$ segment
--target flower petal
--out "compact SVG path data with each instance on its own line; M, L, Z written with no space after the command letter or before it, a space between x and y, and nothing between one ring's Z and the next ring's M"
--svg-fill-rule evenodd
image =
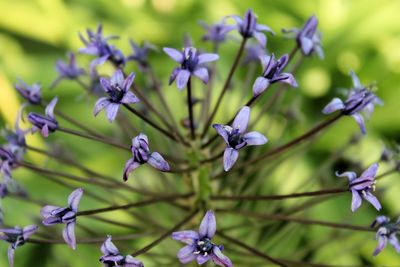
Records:
M105 241L102 245L100 249L103 254L106 255L110 255L108 254L115 255L120 254L118 249L113 243L111 240L112 240L112 237L109 235L108 235L106 240Z
M140 101L136 96L134 93L130 92L126 92L122 99L121 98L121 103L128 104L132 104L140 102Z
M119 107L119 104L114 103L110 102L108 106L107 104L106 111L106 115L110 123L111 122L114 120L115 120Z
M298 87L297 81L295 80L294 76L290 73L283 73L273 80L275 80L276 79L283 83L289 84L290 86L295 88Z
M54 109L58 101L58 97L54 97L51 101L46 107L45 112L46 116L51 117L49 118L54 118Z
M172 48L164 47L163 50L167 55L175 61L179 63L182 63L183 61L183 56L182 52L181 52L177 50Z
M267 42L267 39L264 33L260 32L254 32L253 35L254 37L258 42L261 46L265 47Z
M213 211L209 210L205 215L202 220L199 228L199 232L200 238L206 237L210 239L215 235L216 229L216 219Z
M268 88L270 84L269 80L263 77L258 77L255 81L253 85L253 96L257 96L261 94L263 92Z
M245 142L250 146L253 145L262 145L266 143L267 143L268 139L265 136L258 132L254 131L244 134L243 138Z
M130 88L131 87L133 82L135 78L135 73L133 72L131 73L130 73L128 77L124 80L123 85L123 87L122 88L127 92Z
M363 194L364 199L365 199L374 206L376 210L380 211L382 207L378 199L373 195L372 194L371 192L367 192L364 196Z
M352 180L356 179L357 175L355 172L347 171L349 172L344 172L341 174L340 174L337 172L334 174L338 177L346 177L344 176L348 177L349 182L354 181Z
M128 180L128 176L130 172L131 172L135 169L140 166L140 163L137 162L132 158L126 162L124 169L123 180L126 181Z
M98 99L95 104L93 111L93 115L96 116L97 116L100 111L108 106L110 103L109 99L107 97L103 97L99 99Z
M118 85L122 87L123 89L124 87L123 88L124 81L124 77L123 73L121 69L117 69L114 73L110 80L111 85Z
M51 205L47 205L43 207L40 212L42 216L42 217L46 218L52 216L52 213L54 210L61 209L61 207Z
M197 263L200 265L202 265L207 262L210 258L210 256L209 255L205 256L201 255L198 255L196 259Z
M398 253L400 253L400 244L396 236L396 234L391 234L388 240L389 240L390 243L396 251Z
M387 243L387 237L384 235L378 235L378 244L373 253L373 256L375 256L379 254L385 247ZM378 232L379 234L379 229Z
M358 77L355 73L354 71L350 71L350 75L352 79L353 87L355 89L361 89L365 87L361 84L361 83Z
M373 164L366 170L361 174L360 178L373 178L375 177L379 166L378 163L375 163Z
M224 141L228 144L229 143L228 139L230 134L232 130L232 127L226 125L218 124L213 124L213 128L216 130L219 135L223 137Z
M247 127L250 117L250 108L247 106L243 106L236 116L232 124L233 129L239 129L240 134L241 133L243 133L246 131Z
M182 90L187 84L190 77L190 72L187 70L181 69L178 73L176 77L177 88L180 90Z
M175 240L183 242L189 245L193 245L195 241L199 239L199 235L198 232L190 230L186 230L186 231L173 232L172 234L172 238Z
M124 267L144 267L143 263L130 255L127 255L124 260L125 262L123 266Z
M355 190L351 190L352 194L352 201L351 208L352 212L354 212L360 207L362 203L362 199L359 193Z
M34 225L30 225L23 228L23 236L24 240L26 240L37 231L38 227L39 226Z
M209 62L215 61L219 59L219 56L217 54L209 53L203 53L205 54L200 54L198 57L198 64L201 64Z
M224 152L223 162L224 164L224 169L225 171L229 171L235 163L237 161L238 157L239 154L237 150L232 148L227 147Z
M46 124L42 127L41 132L42 136L46 138L48 137L49 133L49 129L47 124Z
M300 46L304 55L310 55L312 51L314 44L312 40L310 38L306 37L302 37L299 39L300 45Z
M83 190L82 188L78 188L71 193L68 198L68 203L69 205L72 210L73 211L77 212L80 200L83 194Z
M169 80L169 85L171 85L175 80L178 74L181 69L182 68L178 67L174 69L171 74Z
M334 112L338 110L341 110L345 108L344 104L342 100L338 98L333 98L330 103L327 104L322 111L323 114L329 114Z
M161 155L157 152L153 152L150 156L149 160L146 162L155 168L161 171L168 171L170 170L170 166L169 165Z
M71 222L66 224L64 229L63 230L63 237L66 243L74 250L76 249L76 245L75 230L75 222Z
M177 256L179 260L182 264L186 264L194 260L196 260L195 259L197 255L194 254L194 247L190 245L188 245L182 248L178 251Z
M193 73L193 75L197 77L202 81L203 81L204 84L207 84L209 80L209 76L208 71L206 68L200 68L196 69Z
M8 248L8 254L7 252L8 258L8 259L10 267L13 267L14 265L14 257L15 249L13 249L11 245Z
M213 251L213 255L212 259L215 264L226 267L232 267L233 265L230 259L222 253L220 248L218 246L214 246Z
M352 116L355 120L359 126L362 134L366 134L366 130L365 126L364 119L360 114L356 113L357 114L353 114Z
M100 80L100 83L103 88L106 91L104 92L108 92L112 91L112 89L111 85L110 80L103 77L102 77L98 80Z

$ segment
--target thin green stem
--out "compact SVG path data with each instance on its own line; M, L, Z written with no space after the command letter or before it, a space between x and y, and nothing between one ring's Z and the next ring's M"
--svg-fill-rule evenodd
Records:
M231 82L231 80L239 64L239 62L244 50L246 42L247 42L248 38L243 38L240 46L232 66L225 82L222 90L217 100L217 102L211 114L206 122L204 126L204 129L202 133L201 138L205 137L208 131L210 125L219 108L223 98Z
M187 100L189 119L189 124L190 128L191 138L193 141L195 138L195 131L194 120L193 111L192 92L192 87L191 78L189 78L187 85Z

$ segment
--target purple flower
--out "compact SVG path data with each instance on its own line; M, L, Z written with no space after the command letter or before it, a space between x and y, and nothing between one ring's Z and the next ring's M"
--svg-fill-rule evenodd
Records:
M10 245L8 249L8 258L10 267L14 267L14 257L15 249L25 244L29 237L34 234L38 227L35 225L30 225L28 226L27 226L22 229L21 228L17 226L13 228L0 229L0 240L3 240L9 243L10 243Z
M316 52L321 59L325 56L324 55L321 45L321 35L319 31L317 31L318 21L315 16L311 16L304 25L302 29L293 29L287 30L283 29L282 31L285 33L289 33L288 36L293 36L296 40L298 47L302 50L303 55L308 56Z
M131 60L136 61L141 71L145 71L148 67L149 62L148 61L148 55L150 51L155 51L157 50L155 46L147 42L143 43L142 47L141 47L132 40L130 40L130 44L133 52L133 54L127 57L127 60Z
M68 64L61 60L56 61L56 71L57 71L59 75L49 88L53 88L63 79L68 79L72 80L75 79L81 75L83 75L85 72L83 68L81 68L77 65L74 53L70 53L68 54L69 60Z
M14 126L14 131L10 130L4 131L3 135L8 142L9 146L11 146L19 149L22 155L25 151L26 143L25 135L31 131L29 130L22 130L20 127L20 121L22 117L22 111L26 105L22 105L17 115L17 117Z
M139 102L139 100L131 91L130 93L130 88L134 80L135 76L133 72L125 79L123 74L121 70L118 68L110 79L104 78L100 78L100 82L103 88L110 97L101 97L95 104L93 112L95 117L101 110L105 109L108 120L111 122L115 119L120 105L123 104L131 104Z
M40 104L42 99L41 98L41 87L38 83L34 83L34 84L30 86L20 79L18 79L19 83L16 83L14 86L21 96L30 103L34 105Z
M253 44L246 45L245 50L245 56L243 60L243 65L246 65L252 62L259 62L260 58L266 55L266 48L257 43Z
M352 116L360 127L362 133L365 134L366 132L364 118L360 113L364 112L366 117L369 118L374 109L375 104L381 105L383 104L382 100L360 83L358 77L351 70L350 74L352 77L353 83L353 87L350 91L346 101L344 103L340 98L335 98L329 103L325 107L322 111L325 114L329 114L334 112L340 109L344 115Z
M262 76L258 77L255 81L253 88L253 96L258 96L268 88L270 84L278 82L286 83L293 87L297 87L298 86L296 81L292 74L288 73L281 73L287 64L289 59L287 53L277 60L275 60L274 53L270 56L265 55L260 58L263 69Z
M90 67L91 72L95 70L95 66L103 64L106 60L110 60L117 66L123 66L126 60L124 56L121 51L117 49L112 45L108 44L108 40L118 38L115 36L111 36L103 37L102 28L102 24L98 25L96 33L87 28L87 40L80 34L79 34L81 41L87 46L78 50L82 53L96 56L97 58L91 62Z
M12 147L6 146L4 147L0 147L0 173L4 175L5 178L10 179L11 179L11 170L19 166L17 163L20 158L18 157L18 153L14 153L17 151Z
M50 131L51 132L55 132L58 127L58 123L56 119L55 120L54 111L55 106L57 103L58 99L56 96L46 107L45 111L45 115L38 114L33 112L30 112L27 117L31 124L33 124L32 131L33 132L34 132L40 129L43 137L48 137Z
M225 148L223 163L224 161L224 170L227 171L231 169L234 164L237 160L239 154L238 150L246 146L259 145L263 145L268 141L266 137L258 132L254 131L245 133L250 117L250 109L248 106L244 106L238 113L235 118L231 126L227 125L217 124L212 125L218 133L225 141L227 145L226 150Z
M124 267L144 267L143 263L131 256L130 255L124 256L121 255L118 249L113 243L111 240L113 238L109 235L101 247L101 251L103 255L100 257L99 261L106 267L111 267L115 266Z
M181 66L174 69L170 77L169 82L170 86L176 79L177 89L181 90L187 85L189 78L193 75L203 81L203 83L207 84L209 79L208 69L204 67L204 63L211 62L216 60L220 57L216 54L206 53L202 54L198 54L196 49L192 47L185 47L182 52L172 48L165 47L163 50L165 53L175 61L181 64Z
M208 41L212 42L217 45L225 41L228 33L232 30L236 28L235 26L231 25L226 25L226 20L225 18L220 21L220 22L213 24L209 25L204 22L200 21L199 23L206 31L206 33L202 38L203 41Z
M8 191L6 183L0 183L0 199L5 198L7 196L8 192Z
M376 248L373 253L373 256L376 256L385 248L388 241L399 254L400 252L400 244L398 240L397 235L400 231L400 223L398 219L395 223L390 223L390 219L388 217L384 216L378 216L374 221L371 226L374 227L376 226L379 227L377 231L375 239L379 240L378 241L378 244Z
M44 219L42 222L45 226L49 226L62 223L66 225L63 231L63 237L65 241L72 249L76 249L75 227L76 221L76 214L78 210L79 203L83 193L83 188L78 188L71 193L68 198L68 207L62 208L64 207L53 206L47 205L41 209L41 214Z
M141 165L147 163L159 170L165 172L170 170L169 164L165 160L158 152L150 152L148 144L148 139L146 135L142 133L132 139L132 144L131 149L133 157L127 161L125 165L123 178L125 182L128 178L129 173Z
M175 240L180 241L187 244L185 247L181 248L177 254L178 259L182 264L186 264L194 260L196 260L199 265L201 265L207 262L211 259L214 263L220 266L229 267L233 266L233 265L229 258L222 254L223 246L221 245L217 245L211 241L216 231L216 219L213 211L207 211L200 225L198 232L191 230L181 231L172 233L172 238Z
M336 172L337 177L342 177L346 176L349 180L349 189L352 194L352 199L351 210L354 212L361 206L362 202L362 198L371 203L378 211L381 209L381 205L378 200L371 192L375 190L375 182L376 184L375 178L378 167L377 163L371 165L368 169L363 172L358 179L356 173L351 171L340 174Z
M266 45L267 40L265 34L262 32L268 32L272 34L273 34L273 32L269 27L265 25L257 24L257 18L254 12L250 9L248 9L245 14L243 18L240 18L242 17L236 15L231 17L236 21L238 32L244 37L242 38L247 38L254 37L264 48Z

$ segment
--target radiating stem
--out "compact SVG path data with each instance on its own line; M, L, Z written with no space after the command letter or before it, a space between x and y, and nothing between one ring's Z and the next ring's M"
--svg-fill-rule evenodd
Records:
M317 225L335 228L354 230L374 232L375 229L368 227L348 224L336 223L329 222L317 220L312 220L301 218L294 217L278 214L266 214L251 212L243 211L228 209L218 209L217 211L221 213L230 213L251 218L254 218L266 220L274 220L292 222L307 225Z
M167 231L162 235L158 238L146 246L139 250L132 253L131 256L135 257L148 251L154 247L166 238L168 238L172 233L176 231L181 227L191 220L198 212L197 208L196 210L195 210L185 218L177 224Z
M262 252L257 249L252 247L237 239L231 237L219 231L217 231L217 235L224 239L225 239L231 243L236 245L248 251L256 256L260 257L268 261L269 262L276 264L280 266L287 266L287 265L276 259Z
M247 42L248 38L243 38L239 49L236 56L233 64L228 75L221 92L217 100L217 102L211 114L206 122L204 126L204 129L202 133L201 138L204 138L207 133L212 121L218 110L222 101L223 97L230 85L233 75L239 64L239 62L244 50L246 42Z
M312 137L319 132L332 124L344 115L340 112L339 114L331 118L324 122L319 124L304 134L298 137L287 143L276 148L266 152L255 158L249 160L243 163L238 165L233 169L229 172L240 170L244 167L249 166L262 160L264 160L272 156L279 154L296 145L301 143L311 137ZM215 176L219 178L219 175Z
M160 132L167 137L172 140L178 143L181 143L179 139L176 138L176 137L166 130L157 125L157 124L138 111L132 107L126 104L123 104L124 107L132 113L136 115L155 129ZM189 145L185 142L181 144L183 144L186 146L188 146Z
M189 119L190 131L191 135L191 139L194 140L195 138L195 130L194 121L193 110L192 95L192 91L191 78L189 78L187 85L187 100Z
M308 197L324 195L333 194L337 194L347 192L350 190L347 188L337 188L335 189L331 189L316 191L305 192L299 193L295 193L283 195L271 195L257 196L251 195L245 196L247 195L237 196L221 196L223 195L215 196L211 196L211 200L224 201L257 201L274 200L278 200L303 197Z
M187 198L193 196L193 193L187 193L189 194L178 195L174 195L161 197L147 200L133 203L125 204L127 205L114 206L103 208L91 210L84 211L80 211L75 215L78 216L85 216L90 215L107 212L118 210L127 210L131 208L144 206L160 202L173 200L183 198Z
M108 144L123 150L130 151L130 147L116 142L112 140L101 137L91 135L71 129L58 126L57 131L58 131L70 134L81 137L91 140L96 141L103 143Z

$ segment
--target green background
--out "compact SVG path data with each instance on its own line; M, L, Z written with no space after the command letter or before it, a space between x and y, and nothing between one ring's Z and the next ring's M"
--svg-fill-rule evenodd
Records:
M277 1L260 1L128 0L119 1L93 0L80 1L42 0L0 0L0 125L12 125L20 101L11 88L18 76L28 83L39 81L43 85L46 99L58 94L61 100L58 108L111 136L118 130L107 122L103 113L94 119L91 112L94 101L85 97L75 83L64 80L54 92L46 89L57 76L53 66L57 59L64 58L67 51L75 51L82 46L77 33L102 23L106 34L118 34L121 38L114 43L126 53L130 52L128 38L139 42L147 40L159 47L181 47L184 33L190 34L196 45L211 50L210 45L201 43L202 28L196 23L200 20L210 23L218 21L222 16L233 14L242 15L249 6L257 13L259 22L270 26L277 34L268 38L268 50L278 55L289 52L294 43L282 37L281 28L300 27L310 15L315 14L319 19L325 59L321 61L316 57L305 60L295 75L300 86L297 90L290 90L284 108L295 112L298 125L287 127L283 119L278 119L268 132L270 143L296 136L323 119L320 111L336 92L335 88L350 87L349 70L355 70L364 85L376 82L378 89L377 94L386 104L377 108L367 124L368 135L357 145L346 151L344 158L367 166L378 159L385 140L399 140L400 132L400 75L400 24L398 16L400 1L381 0ZM319 227L299 227L302 235L308 237L310 243L332 238L331 242L326 243L312 254L311 261L336 265L351 265L400 266L400 258L390 246L376 258L370 256L376 244L373 233L343 232L345 236L337 240ZM271 182L274 193L293 193L305 180L315 176L315 170L321 162L321 156L327 157L336 149L345 144L352 134L360 131L352 118L345 118L323 135L305 157L295 157L283 163L274 173ZM79 245L78 251L70 251L63 245L33 245L19 248L16 253L16 266L96 266L99 253L98 246ZM127 156L95 145L88 146L86 141L63 135L55 136L49 138L50 142L66 145L82 163L118 177ZM327 202L309 211L308 217L317 219L366 225L378 214L367 203L353 216L349 210L350 196ZM63 206L70 191L46 181L24 170L17 170L16 177L28 188L33 198ZM13 199L3 201L7 224L27 225L38 219L39 207ZM393 216L400 211L399 192L400 188L399 175L395 174L377 184L385 213ZM221 87L238 45L234 40L222 48L219 64L221 79L216 86ZM151 56L156 73L166 85L169 73L175 65L161 52ZM145 208L139 211L167 225L176 220L166 204L156 209ZM176 115L185 114L184 97L175 87L163 87ZM225 111L234 114L242 100L240 88L228 93ZM280 257L290 259L293 252L292 246L267 245L261 248ZM104 235L108 232L119 234L130 233L82 219L86 224ZM156 134L148 133L153 147L162 147L160 151L168 153L173 147L156 138ZM61 170L68 169L53 162L47 162L36 154L28 154L29 159ZM173 255L180 245L169 241L157 251ZM0 245L0 266L6 266L6 243ZM153 239L150 238L129 243L137 250ZM81 205L86 209L102 206L91 199ZM44 141L37 136L30 137L31 143L44 147ZM236 218L226 217L222 223L226 226L234 225ZM215 121L226 121L225 112L220 112ZM115 219L129 221L124 214L117 213ZM144 258L146 266L163 266L153 264L150 258ZM265 126L262 121L255 127L264 133ZM90 57L83 56L78 61L86 65ZM164 266L178 266L177 260L169 264L166 259ZM245 67L239 70L238 77L245 77ZM382 173L390 167L383 164L378 172ZM126 246L120 250L127 253L133 248ZM61 228L57 227L55 233L59 239ZM130 63L127 68L137 71L136 67ZM101 72L110 73L106 65ZM144 79L138 73L137 82ZM250 95L250 87L243 93ZM276 244L285 237L277 237ZM147 175L147 170L141 170L143 175ZM147 180L134 182L146 184ZM294 246L299 246L300 242L294 241ZM155 184L156 189L164 186ZM291 243L287 240L281 244Z

